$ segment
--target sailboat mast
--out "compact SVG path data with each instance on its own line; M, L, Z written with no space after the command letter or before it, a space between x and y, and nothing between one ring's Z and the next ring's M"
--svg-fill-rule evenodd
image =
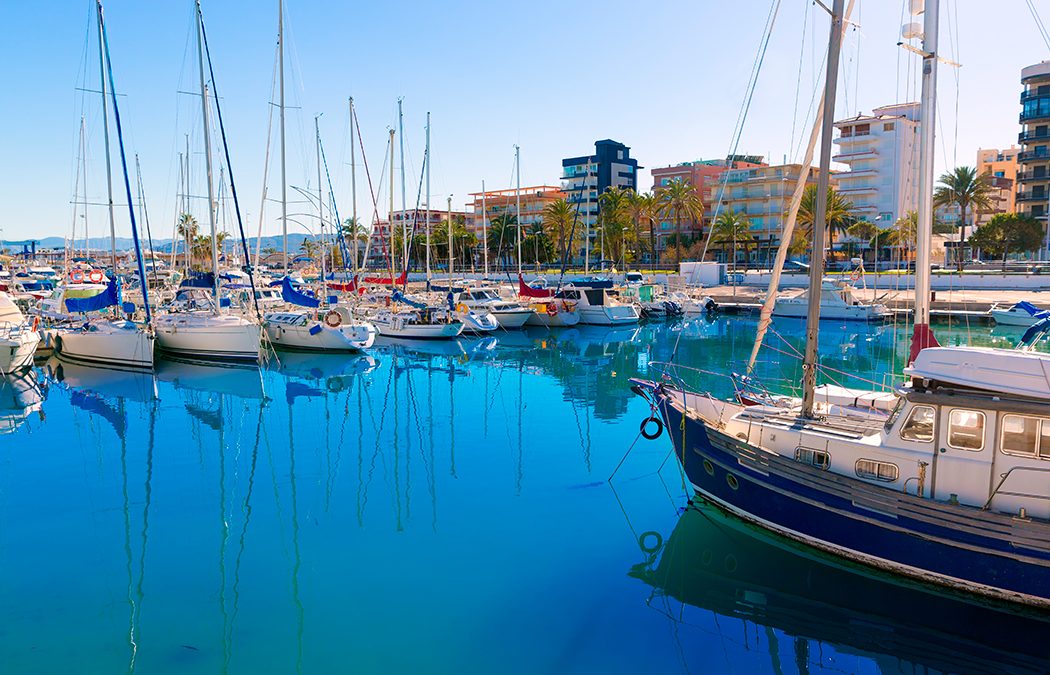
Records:
M431 195L430 172L430 134L431 130L430 121L430 112L427 113L426 136L425 167L426 197L426 212L425 216L426 232L426 277L428 285L431 277L431 221L429 200Z
M211 151L210 123L208 97L208 89L205 79L202 32L203 25L199 0L197 0L197 41L199 68L199 76L202 106L202 114L208 202L208 211L211 239L211 251L213 278L213 293L215 302L217 312L220 304L216 218L215 209L216 205L213 182L213 172Z
M324 299L327 299L327 289L325 261L327 253L327 249L324 231L323 194L321 163L321 141L319 129L319 114L315 118L316 149L317 161L318 189L318 209L321 252L321 277Z
M487 217L487 196L486 192L485 181L482 179L482 222L483 238L484 275L487 277L489 273L488 249L487 232L487 226L488 222Z
M931 280L930 262L932 233L935 142L936 88L937 84L939 0L927 0L924 12L924 20L919 142L919 194L916 242L915 325L911 356L913 360L919 349L930 345L929 328Z
M390 285L392 290L395 286L394 278L395 276L394 271L395 267L394 260L393 220L394 210L394 141L395 131L392 127L389 131L389 187L388 236L388 248L390 275Z
M356 164L354 128L355 128L355 115L353 97L349 97L350 127L351 178L352 200L352 231L351 235L353 239L354 268L355 274L358 269L358 222L356 180Z
M832 11L823 108L821 145L815 214L813 230L808 299L807 336L803 369L803 416L809 417L813 415L818 357L818 343L821 289L824 272L824 253L827 225L826 220L835 104L836 100L837 78L842 37L842 25L845 0L834 0ZM808 167L802 167L802 171L808 171Z
M520 147L515 145L516 201L517 246L517 259L518 275L520 276L522 272L522 249L522 231L521 212L520 193L521 185L520 162Z
M85 259L90 259L90 253L88 231L87 201L86 170L86 129L84 116L82 116L80 145L81 151L81 165L80 169L81 173L82 203L81 215L84 220L85 254L84 255ZM74 221L74 255L75 253L75 234L76 224Z
M452 206L451 208L452 197L450 195L447 199L447 217L448 235L449 257L449 290L451 291L454 262L453 241Z
M284 273L287 276L289 270L288 251L287 216L286 146L286 139L284 62L283 0L278 0L279 18L278 33L279 87L279 114L280 136L281 172L281 198L282 244Z
M408 264L408 252L409 246L407 225L406 182L405 169L404 148L403 113L402 106L403 98L398 97L398 133L400 164L401 194L402 212L401 210L402 232L402 256L403 269L407 270Z
M115 231L115 221L111 159L109 121L107 96L106 61L102 36L104 20L101 0L96 0L99 35L99 58L102 102L102 112L104 135L107 182L107 200L110 230L112 272L115 277L117 273L117 265Z

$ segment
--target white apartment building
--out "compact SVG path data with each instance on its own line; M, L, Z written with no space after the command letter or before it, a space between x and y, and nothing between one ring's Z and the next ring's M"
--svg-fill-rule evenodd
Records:
M918 132L920 107L917 102L879 107L870 114L834 122L840 134L834 140L838 147L837 153L832 158L834 162L846 165L847 170L838 174L839 193L852 202L859 216L883 228L890 226L909 211L917 210L918 196Z

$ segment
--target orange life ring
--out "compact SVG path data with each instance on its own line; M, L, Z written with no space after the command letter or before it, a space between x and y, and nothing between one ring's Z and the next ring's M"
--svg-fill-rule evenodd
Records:
M326 325L332 328L338 328L342 323L342 317L336 310L331 310L324 316L324 321Z
M82 283L84 280L84 273L80 270L75 270L70 273L70 278L73 283Z
M546 313L552 317L557 315L558 311L556 304L552 302L553 303L547 303L546 308Z
M93 270L90 272L89 279L90 281L97 284L103 282L104 276L102 272L98 270Z

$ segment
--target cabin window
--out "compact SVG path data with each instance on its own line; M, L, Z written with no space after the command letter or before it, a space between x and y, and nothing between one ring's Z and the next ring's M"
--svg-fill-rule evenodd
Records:
M1001 450L1005 454L1017 455L1050 459L1050 420L1018 415L1004 415L1000 443Z
M984 438L985 416L984 412L961 409L956 409L951 411L949 419L948 445L954 448L975 451L980 451L983 447Z
M915 406L902 426L900 432L901 439L925 442L933 441L934 435L935 409L930 406Z
M899 469L897 465L892 463L866 459L860 459L856 462L855 471L857 476L863 478L886 482L893 482L897 480L899 473Z
M799 447L796 450L795 460L807 464L826 470L830 467L830 454L825 451L811 449Z

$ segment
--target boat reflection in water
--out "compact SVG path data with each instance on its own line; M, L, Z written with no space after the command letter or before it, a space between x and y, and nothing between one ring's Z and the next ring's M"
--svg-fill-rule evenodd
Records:
M87 365L66 360L54 355L46 363L42 369L46 377L77 394L92 395L106 399L119 399L140 402L150 401L157 397L156 381L152 372L135 369L113 369Z
M262 375L258 365L229 362L210 362L193 359L175 359L166 357L158 360L155 367L157 379L162 382L169 383L179 390L205 392L230 395L238 398L257 399L265 398Z
M1042 637L1050 627L1050 616L1021 614L944 595L939 590L900 582L868 571L843 567L783 540L697 500L686 508L666 542L657 532L642 533L638 542L646 559L628 573L652 586L657 596L683 603L681 608L670 606L667 616L681 626L697 623L688 606L711 612L717 622L719 617L743 620L765 628L771 658L779 662L778 631L794 642L795 658L825 647L876 662L882 672L1045 672L1050 665L1050 645Z
M271 360L266 367L277 371L286 377L305 380L324 385L329 392L341 391L350 385L354 378L374 371L379 363L375 358L366 354L337 354L314 352L299 352L287 351L280 354L278 359Z
M0 378L0 434L12 433L28 420L33 413L37 413L43 416L42 406L47 394L46 386L41 384L35 370L31 369L23 372L7 374Z

